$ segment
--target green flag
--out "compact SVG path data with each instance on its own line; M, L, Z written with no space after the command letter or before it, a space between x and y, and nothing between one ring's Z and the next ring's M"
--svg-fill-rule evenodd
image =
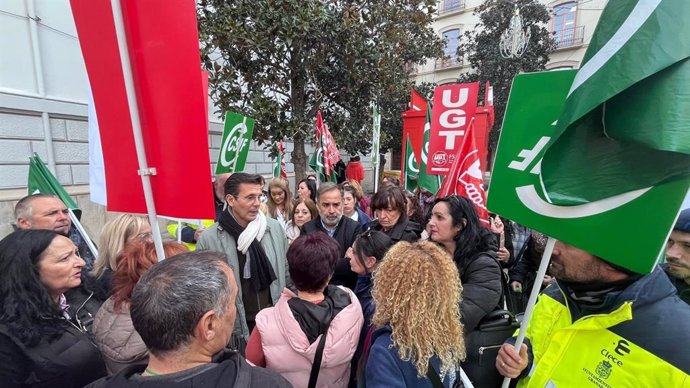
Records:
M45 165L38 155L35 153L30 159L30 163L28 179L28 194L30 195L39 193L55 195L61 199L65 206L73 210L78 219L81 215L81 210L78 208L76 203L60 184L56 178Z
M547 197L553 204L568 205L582 204L637 190L646 190L657 185L690 176L690 126L687 115L690 110L690 22L690 1L658 0L617 0L608 2L602 14L581 66L570 87L563 109L558 118L554 138L545 152L541 167L542 178Z
M558 118L575 74L574 70L522 74L516 76L512 85L492 171L491 187L488 194L487 206L489 210L542 233L578 247L610 262L639 273L650 273L663 253L672 225L690 185L690 179L683 179L658 185L649 190L624 194L580 205L559 205L551 203L543 196L540 169L545 148L556 130L553 124Z
M404 176L404 187L406 190L413 191L415 190L418 184L417 182L419 174L419 168L416 159L414 155L414 151L410 141L409 134L406 139L405 155Z
M380 130L381 116L379 112L376 103L373 106L373 133L371 155L371 162L374 169L379 163L379 159L380 137Z
M216 174L239 172L244 170L246 160L253 133L254 119L232 112L227 112L226 115L223 136L216 169Z
M426 123L424 127L424 131L423 144L421 152L421 162L419 166L419 171L418 186L434 194L436 194L441 184L441 177L438 175L432 175L427 173L426 163L428 159L427 156L430 132L431 114L431 105L427 104L427 112Z

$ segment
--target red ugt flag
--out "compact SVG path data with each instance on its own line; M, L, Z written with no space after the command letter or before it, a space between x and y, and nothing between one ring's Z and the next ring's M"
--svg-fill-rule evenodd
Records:
M474 119L472 119L469 125L460 148L448 174L444 180L438 192L437 197L443 197L454 194L460 196L470 199L473 203L478 213L481 224L486 227L490 227L488 210L486 208L486 193L483 187L483 171L479 154L479 150L476 144L474 133Z

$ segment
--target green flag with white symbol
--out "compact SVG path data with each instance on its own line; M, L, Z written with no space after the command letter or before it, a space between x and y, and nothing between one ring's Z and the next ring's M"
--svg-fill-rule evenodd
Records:
M675 181L690 176L690 33L690 0L615 0L607 3L590 43L582 65L569 88L563 108L557 119L554 139L545 152L541 167L543 185L549 202L562 205L583 204L630 192L643 191L663 183Z
M639 273L650 273L663 253L672 226L690 185L690 179L681 179L659 184L647 190L628 192L601 200L575 205L561 205L549 202L543 192L540 174L544 153L557 131L554 124L563 109L567 94L575 75L575 71L553 71L518 75L513 81L492 171L492 179L487 201L488 209L518 223L580 248L606 260Z
M427 174L426 166L428 158L427 154L429 146L431 115L431 105L427 104L427 115L424 130L423 143L421 153L421 159L419 167L419 171L418 186L434 194L436 194L441 184L441 176L435 175Z
M231 112L227 112L226 114L222 141L217 163L216 174L242 172L244 169L253 133L255 119Z
M405 156L404 187L406 190L413 191L417 188L417 181L419 174L419 168L416 159L414 155L414 151L410 141L409 134L406 139Z

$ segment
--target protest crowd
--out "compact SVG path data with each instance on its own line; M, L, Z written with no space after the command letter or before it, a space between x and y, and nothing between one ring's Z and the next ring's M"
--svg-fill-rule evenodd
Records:
M0 374L3 387L291 386L300 387L499 387L504 377L516 378L522 386L548 386L548 380L570 381L566 386L581 386L573 367L588 368L595 361L582 356L596 335L612 345L600 350L605 363L588 373L604 377L614 367L623 368L634 355L655 372L637 377L641 386L688 386L690 357L682 348L689 342L690 209L682 212L667 243L666 263L645 276L605 261L571 245L556 242L547 276L536 279L536 269L546 242L545 235L493 214L489 228L482 226L473 202L456 194L437 198L421 189L411 193L392 183L365 197L357 180L315 183L313 178L300 182L294 199L287 181L279 176L267 181L261 176L239 172L217 176L214 183L217 219L206 228L184 226L183 243L164 242L166 260L158 261L148 220L141 216L123 213L103 225L97 258L88 261L69 237L73 227L62 200L50 194L33 194L16 204L16 231L0 241ZM525 307L525 292L536 282L543 290L520 352L513 348L518 320ZM626 373L640 375L642 365L631 362Z

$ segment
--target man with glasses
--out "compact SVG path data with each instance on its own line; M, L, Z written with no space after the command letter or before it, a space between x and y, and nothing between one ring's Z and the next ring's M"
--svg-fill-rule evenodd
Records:
M283 289L290 283L287 269L286 258L288 243L285 233L277 221L266 217L259 209L265 180L260 175L243 173L234 173L227 180L224 187L225 197L228 206L220 215L217 222L200 235L197 245L197 250L207 250L224 253L227 257L228 263L232 266L236 281L240 285L237 300L237 318L233 334L235 340L247 340L255 324L255 316L262 309L273 305L278 300ZM243 341L232 344L244 352Z
M68 210L62 200L56 196L51 194L33 194L24 197L17 202L14 211L16 227L20 229L41 229L50 230L70 238L77 247L80 256L85 262L85 272L89 272L93 267L94 258L84 238L72 225Z
M345 256L347 251L352 245L355 239L361 232L361 227L357 222L347 217L343 217L343 193L337 185L331 182L327 182L321 184L318 190L317 197L317 207L319 214L316 218L304 224L302 227L301 235L320 232L325 233L330 237L335 239L338 243L340 248L340 255L341 259L337 262L334 274L330 283L336 285L342 285L354 290L357 278L357 274L350 270L349 261Z

